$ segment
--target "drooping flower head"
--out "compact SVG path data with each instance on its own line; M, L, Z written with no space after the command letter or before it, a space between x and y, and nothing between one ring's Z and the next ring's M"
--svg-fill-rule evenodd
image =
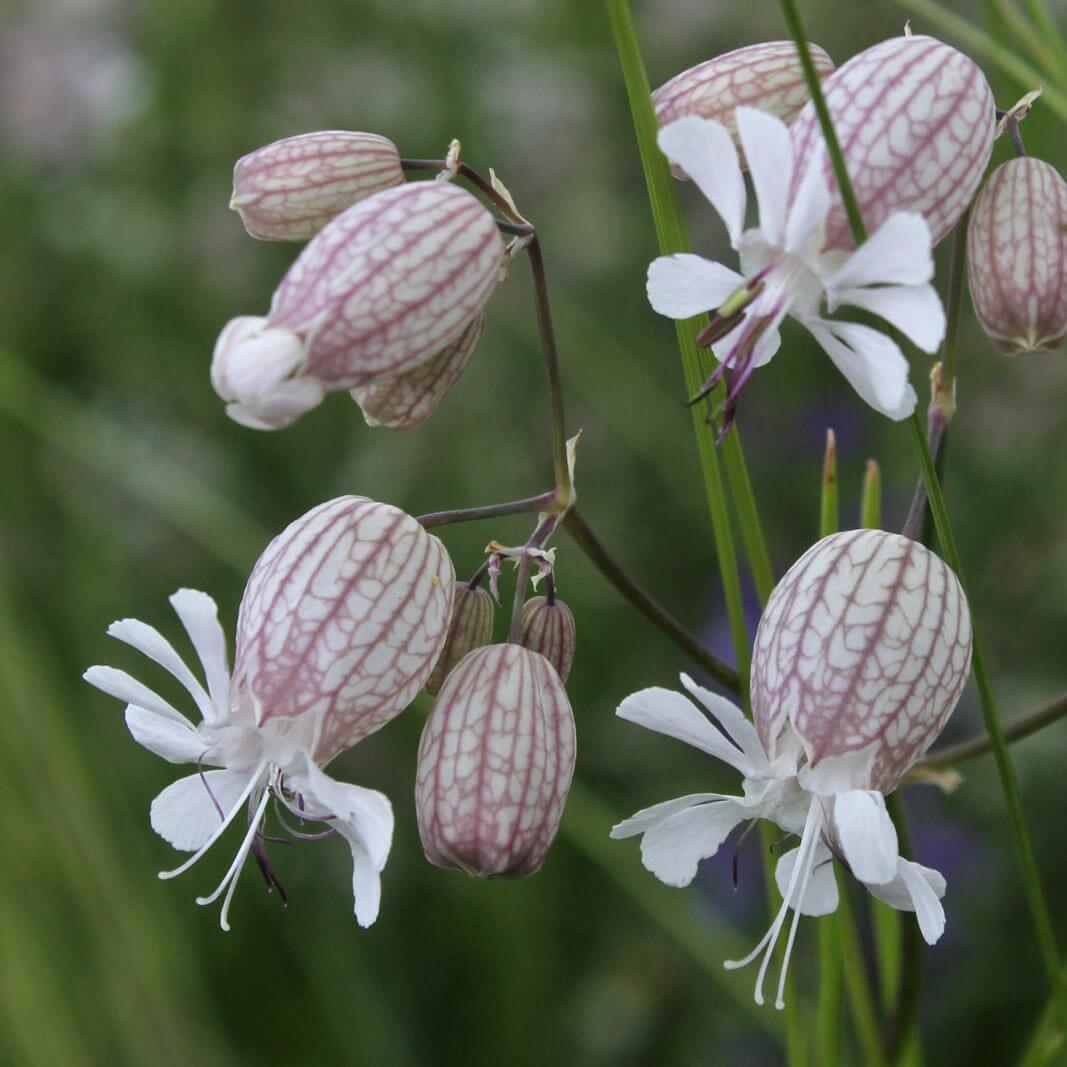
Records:
M665 127L683 116L693 116L719 121L730 133L739 149L734 109L740 106L754 107L777 116L788 124L794 120L810 97L796 45L791 41L774 41L755 44L720 55L681 72L652 93L652 98L658 124ZM819 76L823 79L833 71L835 65L825 51L816 45L809 45L810 54ZM676 176L685 177L684 172L676 169Z
M543 656L513 643L482 646L467 655L446 678L425 726L419 748L416 791L419 832L427 858L436 865L483 877L525 877L538 871L557 832L573 774L576 748L573 712L556 669Z
M229 670L226 641L214 601L204 593L182 589L170 599L204 668L203 684L160 632L132 618L113 623L107 633L139 650L174 676L187 689L202 717L196 726L172 705L122 670L95 665L85 673L86 681L127 703L126 722L136 741L171 763L195 763L198 771L164 789L150 807L152 827L176 848L195 854L163 878L180 875L204 855L246 805L249 825L234 861L216 890L197 903L209 904L225 893L220 925L228 930L228 911L243 864L253 854L269 888L281 888L266 855L262 826L271 796L300 820L321 821L345 838L352 850L355 915L364 927L377 918L381 877L391 842L393 819L390 801L376 791L334 781L320 770L330 759L400 713L423 685L443 645L450 615L454 574L443 545L399 509L359 497L342 497L321 505L293 523L272 541L254 568L240 606L234 671Z
M495 605L492 597L481 585L471 589L468 582L455 582L452 617L444 647L425 686L426 691L432 696L436 696L445 680L457 664L469 653L475 649L489 644L492 639Z
M968 281L975 313L984 331L1008 354L1055 349L1067 334L1067 183L1052 165L1032 157L1012 159L996 169L983 188L973 208L968 231Z
M471 193L446 181L411 182L370 196L337 216L305 247L276 290L268 317L238 317L226 325L217 341L212 364L212 383L234 419L257 430L282 428L319 403L328 391L346 391L413 370L456 342L478 316L498 280L505 249L492 215Z
M397 148L389 139L374 133L330 130L307 133L275 141L240 158L234 168L231 208L237 211L249 235L257 239L279 241L307 241L345 209L375 193L404 183L404 176Z
M776 879L784 901L768 932L748 957L725 964L732 969L763 956L756 985L756 1001L763 1003L763 985L773 951L790 911L794 911L775 1004L781 1008L787 968L800 914L821 915L836 909L838 897L830 860L837 857L872 894L896 908L915 911L923 937L932 944L944 929L944 879L937 872L901 857L884 798L937 737L956 704L968 674L972 644L969 613L961 587L950 569L922 545L901 536L870 529L835 534L817 543L793 565L771 595L755 639L751 683L754 723L727 699L702 689L683 675L683 684L719 727L680 693L649 688L622 701L619 716L685 741L736 768L744 777L744 795L696 794L654 806L613 828L614 838L641 834L644 865L668 885L687 885L695 875L699 861L715 854L730 832L742 822L765 817L801 841L777 862Z
M934 351L943 337L946 318L932 285L933 267L929 229L919 213L901 212L889 216L859 250L847 256L826 246L826 226L833 202L819 157L799 173L789 129L777 118L755 109L737 108L737 124L759 207L759 225L745 230L746 190L736 151L727 129L718 123L694 117L683 118L660 131L659 145L669 159L687 172L719 214L740 257L741 273L696 255L680 254L655 259L648 271L648 296L654 310L677 320L718 310L704 338L721 364L703 390L708 391L729 367L733 372L727 395L727 427L738 399L753 370L770 360L780 345L779 328L788 314L806 326L860 396L878 411L896 420L910 415L917 397L908 380L908 363L895 342L873 327L828 317L842 306L856 307L885 318L925 351Z
M573 663L576 650L576 627L573 614L568 606L555 595L551 597L538 596L527 599L523 605L519 637L519 644L542 655L552 663L563 682L567 681Z

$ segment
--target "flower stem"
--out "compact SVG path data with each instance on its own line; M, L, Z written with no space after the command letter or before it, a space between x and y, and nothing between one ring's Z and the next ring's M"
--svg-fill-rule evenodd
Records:
M429 513L418 517L417 521L426 529L441 526L480 520L515 514L540 512L551 509L557 499L555 491L531 497L498 504Z
M839 531L839 497L835 433L831 428L827 432L822 475L820 509L820 537L825 537Z
M881 529L882 521L881 476L880 467L876 460L869 459L866 467L862 489L860 512L860 527L870 529Z
M835 916L845 989L856 1034L867 1067L885 1067L885 1059L880 1036L878 1017L867 971L856 929L855 919L847 887L838 878L839 904Z
M717 657L627 575L623 568L604 546L577 509L572 508L563 520L564 527L593 564L621 595L715 679L731 693L737 694L739 690L738 673Z
M974 631L972 664L986 727L990 737L1016 847L1018 862L1040 952L1053 990L1062 997L1067 985L1061 984L1059 953L1026 822L1014 767L1003 736L1003 729L978 633ZM920 417L914 411L908 421L944 558L966 589L960 558L941 488ZM806 81L813 98L835 173L846 207L857 203L820 84L809 57L804 64ZM807 56L806 41L793 0L780 0L802 60ZM849 208L849 219L858 245L867 236L857 207L856 214ZM1063 1015L1067 1018L1066 1002Z

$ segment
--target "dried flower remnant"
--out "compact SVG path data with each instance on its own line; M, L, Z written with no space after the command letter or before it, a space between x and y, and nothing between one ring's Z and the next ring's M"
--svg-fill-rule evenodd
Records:
M856 55L823 82L824 94L867 231L872 233L897 211L918 212L926 219L935 246L960 219L976 193L992 151L996 116L992 91L980 68L965 54L933 38L919 35L891 38ZM810 163L819 160L833 197L833 207L826 221L825 249L852 249L855 245L813 105L808 103L791 128L796 160L789 200L802 196L801 179Z
M1028 157L1009 160L996 169L980 193L971 215L968 234L968 280L975 311L983 330L1008 354L1055 349L1067 333L1067 184L1055 168L1042 160Z
M676 320L719 309L703 337L721 363L701 393L709 391L728 367L734 371L727 393L725 425L728 429L738 399L753 371L770 360L780 346L779 326L791 314L809 330L864 401L892 419L904 419L914 410L916 395L908 380L908 362L894 341L870 326L824 317L843 306L857 307L885 318L925 351L934 351L944 335L945 315L931 281L934 269L927 223L916 213L898 212L889 216L861 248L847 256L824 246L825 225L832 206L830 189L818 159L801 173L788 128L778 119L755 109L738 108L737 119L759 206L759 226L744 230L746 193L736 151L723 125L695 117L682 118L659 132L658 143L668 158L688 172L725 223L732 245L739 252L742 275L691 253L661 257L649 265L647 291L653 309ZM800 193L789 200L789 189L799 183Z
M791 41L777 41L757 44L728 52L683 71L653 92L652 97L658 123L662 127L688 114L720 122L731 135L738 150L742 150L735 121L735 109L740 106L754 107L775 115L788 124L794 120L810 97L796 45ZM821 79L833 72L834 64L825 51L816 45L810 45L810 55ZM674 166L675 177L686 178L685 172ZM746 166L742 151L741 165Z
M554 597L537 596L529 599L523 605L520 628L519 644L542 655L552 663L563 682L567 681L574 659L576 647L576 629L573 613L563 601Z
M543 656L514 644L500 644L479 648L467 655L447 677L424 729L419 749L416 792L419 831L427 858L437 866L459 869L476 876L526 877L538 871L557 832L574 769L576 747L573 714L563 685L553 666Z
M208 905L224 894L220 925L229 930L228 912L242 868L251 853L270 889L282 888L266 854L263 823L272 797L299 819L317 821L346 840L352 853L355 914L361 926L372 924L380 907L380 878L391 844L393 817L390 803L382 793L333 780L320 770L332 757L402 712L426 679L444 642L451 608L453 571L442 545L399 509L357 497L345 497L319 505L273 540L253 570L240 607L234 671L229 670L225 636L214 601L201 591L181 590L170 599L204 668L205 687L173 647L155 628L129 618L113 624L107 633L139 650L174 676L191 695L203 720L195 726L171 704L122 670L94 665L84 676L92 685L127 703L126 723L136 741L171 763L196 763L197 771L165 788L151 805L151 826L177 849L193 852L191 859L159 877L172 878L194 866L246 807L249 822L235 859L215 891L197 902Z
M915 911L923 939L934 944L944 929L943 876L899 855L897 836L883 801L940 733L957 702L969 671L972 641L968 606L957 578L945 564L916 541L878 530L857 530L824 537L792 566L771 595L757 633L753 655L751 685L754 723L732 703L682 677L683 685L719 727L679 692L650 688L626 698L618 709L619 716L689 743L738 769L745 779L743 797L697 793L648 808L612 829L613 838L641 835L644 866L670 886L689 885L701 860L714 855L736 825L761 817L800 837L800 845L781 857L774 872L784 901L767 933L745 959L725 963L728 968L741 967L763 955L754 997L760 1003L771 957L790 910L794 911L775 1001L780 1008L799 916L834 912L839 898L830 860L836 856L875 897L898 909Z
M378 379L350 391L360 408L368 425L400 429L407 429L418 425L430 417L459 380L469 364L484 331L484 315L478 314L457 340L412 370L390 377Z
M425 685L425 689L431 696L436 696L449 673L467 654L475 649L489 644L492 639L495 605L493 599L485 589L479 586L472 589L466 582L455 582L452 616L446 640L439 657Z
M413 182L375 194L336 216L303 250L275 292L268 317L240 317L229 322L218 338L212 364L212 382L234 420L256 429L275 429L288 425L332 391L348 390L415 369L458 339L482 309L499 279L505 249L492 215L471 193L447 182Z
M355 203L385 189L401 185L404 177L397 148L389 139L373 133L342 131L319 131L277 140L242 157L235 165L230 207L238 212L248 234L256 239L278 241L307 241L335 217Z

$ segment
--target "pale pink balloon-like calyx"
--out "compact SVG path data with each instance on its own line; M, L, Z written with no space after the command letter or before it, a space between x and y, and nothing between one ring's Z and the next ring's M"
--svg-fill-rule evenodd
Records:
M239 610L232 699L251 702L255 721L261 726L278 719L308 719L314 726L313 759L321 765L401 713L423 686L444 645L452 610L454 571L445 547L407 514L390 505L351 495L325 502L293 522L267 546L249 578Z
M462 870L474 876L525 877L538 871L557 832L574 769L575 737L573 714L563 685L551 664L540 655L512 643L479 648L467 655L447 677L424 729L418 755L416 798L419 832L427 858L435 865Z
M967 55L929 36L892 38L861 52L823 82L824 93L868 234L874 231L895 211L913 211L924 215L936 245L961 217L974 196L991 154L996 119L993 94L982 72ZM835 200L827 225L825 248L852 249L852 235L813 105L808 103L790 129L796 155L791 191L795 198L807 166L821 157L824 173Z
M268 377L259 394L236 401L273 429L263 412L272 412L279 392L287 399L295 390L294 381L312 382L320 399L326 392L348 390L414 369L459 339L483 308L499 278L505 248L492 215L472 193L446 182L411 182L370 196L333 219L307 244L279 285L260 333L296 337L303 346L303 361L280 383Z
M684 116L691 115L716 121L726 128L735 142L744 164L743 153L738 136L735 114L737 106L754 107L774 114L788 124L793 121L810 97L796 45L791 41L774 41L744 47L710 59L678 74L651 94L659 126L665 126ZM833 62L824 50L812 43L810 54L820 78L824 78L834 70ZM687 177L680 168L672 167L676 177Z
M430 695L436 696L445 680L455 666L470 652L491 642L495 609L495 604L489 593L481 587L471 589L466 582L455 582L452 615L447 637L439 657L424 687Z
M403 184L404 176L397 147L387 138L373 133L346 131L316 131L275 141L240 158L234 168L231 208L237 211L249 235L257 239L279 241L307 241L345 209L374 193Z
M1057 348L1067 331L1067 183L1052 165L1032 157L1012 159L996 169L980 193L972 211L968 233L968 280L975 312L984 331L1007 353Z
M825 761L850 760L862 768L863 781L851 781L850 787L890 792L940 733L957 702L969 672L972 638L968 605L958 579L946 564L917 541L878 530L854 530L828 536L814 545L789 570L772 593L758 629L753 652L751 694L755 722L761 740L772 760L795 733L813 770Z
M389 377L377 379L352 390L351 394L361 409L368 425L399 429L406 429L418 425L430 417L457 383L469 364L484 331L484 315L478 314L458 338L439 352L412 370Z
M557 598L550 602L547 597L539 596L528 599L523 606L520 627L519 644L542 655L552 663L563 682L567 681L574 659L576 648L576 628L573 613L563 601Z

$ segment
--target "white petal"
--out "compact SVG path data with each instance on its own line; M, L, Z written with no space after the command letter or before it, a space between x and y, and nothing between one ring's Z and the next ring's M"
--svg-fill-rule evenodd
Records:
M835 911L839 902L839 896L831 854L824 844L820 843L816 848L812 873L804 897L799 906L801 914L813 917L828 915ZM775 878L780 894L784 897L790 882L799 852L799 848L794 848L780 857L775 869Z
M177 849L185 851L196 851L211 839L232 809L249 783L249 772L222 770L212 770L183 777L166 788L153 800L150 811L151 824L154 830Z
M125 720L132 737L142 746L171 763L179 764L198 762L205 754L209 746L190 722L179 723L146 708L131 704L126 709Z
M694 116L686 116L659 130L658 145L670 161L688 174L721 217L735 247L743 226L746 202L745 186L736 149L729 134L721 124Z
M349 843L353 862L353 888L355 915L360 925L365 927L374 923L379 911L381 890L380 874L385 865L391 845L394 821L391 805L388 799L379 792L350 784L337 782L325 774L302 752L298 758L297 772L287 776L287 784L305 801L302 808L294 801L288 805L294 813L313 819L326 819Z
M883 223L826 281L827 288L833 289L861 287L876 284L917 285L928 283L933 278L934 268L929 227L921 215L909 212L897 212L886 219Z
M128 704L133 704L167 718L177 723L191 726L188 719L169 703L124 671L111 667L98 665L90 667L83 675L83 679L103 692Z
M710 754L734 767L747 777L756 772L750 760L713 725L689 699L674 691L653 687L631 695L620 704L616 712L621 718L680 740Z
M876 410L892 419L899 421L909 416L915 408L917 397L908 380L909 364L896 344L879 331L859 324L805 318L804 323L862 399Z
M217 606L214 600L206 594L192 589L181 589L170 597L170 602L187 632L204 668L210 698L216 713L214 722L227 718L230 696L230 678L225 635L218 619Z
M797 194L790 206L786 222L784 247L787 252L799 252L813 235L823 230L832 205L832 195L823 171L823 151L818 151L814 155L800 182Z
M671 816L687 809L714 801L725 800L740 801L740 798L729 797L715 793L691 794L690 795L657 804L639 811L629 818L617 824L612 828L610 837L617 840L628 838L642 833Z
M768 329L761 337L758 343L754 363L757 368L769 362L776 353L780 347L780 332L776 329ZM712 345L712 352L720 363L728 360L741 339L741 331L744 327L739 327L724 339Z
M946 884L942 875L937 871L908 860L900 858L897 876L891 883L883 885L866 885L872 895L898 910L915 911L924 940L929 944L935 944L942 934L945 926L945 916L940 900L945 894Z
M873 288L850 288L828 291L828 307L831 312L842 306L858 307L871 312L890 322L922 350L929 353L935 352L945 336L946 318L940 298L931 285L889 286Z
M124 619L111 624L106 631L109 635L130 645L166 669L184 686L194 699L204 719L212 718L213 710L209 695L192 673L170 643L154 628L138 620Z
M852 790L840 794L834 799L833 824L836 838L854 876L863 883L884 884L892 881L897 875L899 852L897 833L886 809L884 797L876 791Z
M660 314L676 319L685 319L716 308L745 283L745 278L720 264L692 254L678 254L658 258L651 263L648 270L646 290L650 304Z
M681 673L680 679L684 687L708 712L722 727L730 738L738 745L754 766L759 769L764 769L769 761L754 724L748 719L739 707L727 698L698 685L687 674Z
M667 885L678 887L688 885L695 875L700 861L714 855L731 831L740 823L753 817L751 811L740 801L726 800L687 809L672 815L647 830L642 838L641 849L642 860L646 868Z
M753 182L759 209L759 227L769 243L781 245L784 236L788 193L791 184L793 171L793 151L788 127L781 120L767 112L747 107L737 107L736 112L737 127Z

